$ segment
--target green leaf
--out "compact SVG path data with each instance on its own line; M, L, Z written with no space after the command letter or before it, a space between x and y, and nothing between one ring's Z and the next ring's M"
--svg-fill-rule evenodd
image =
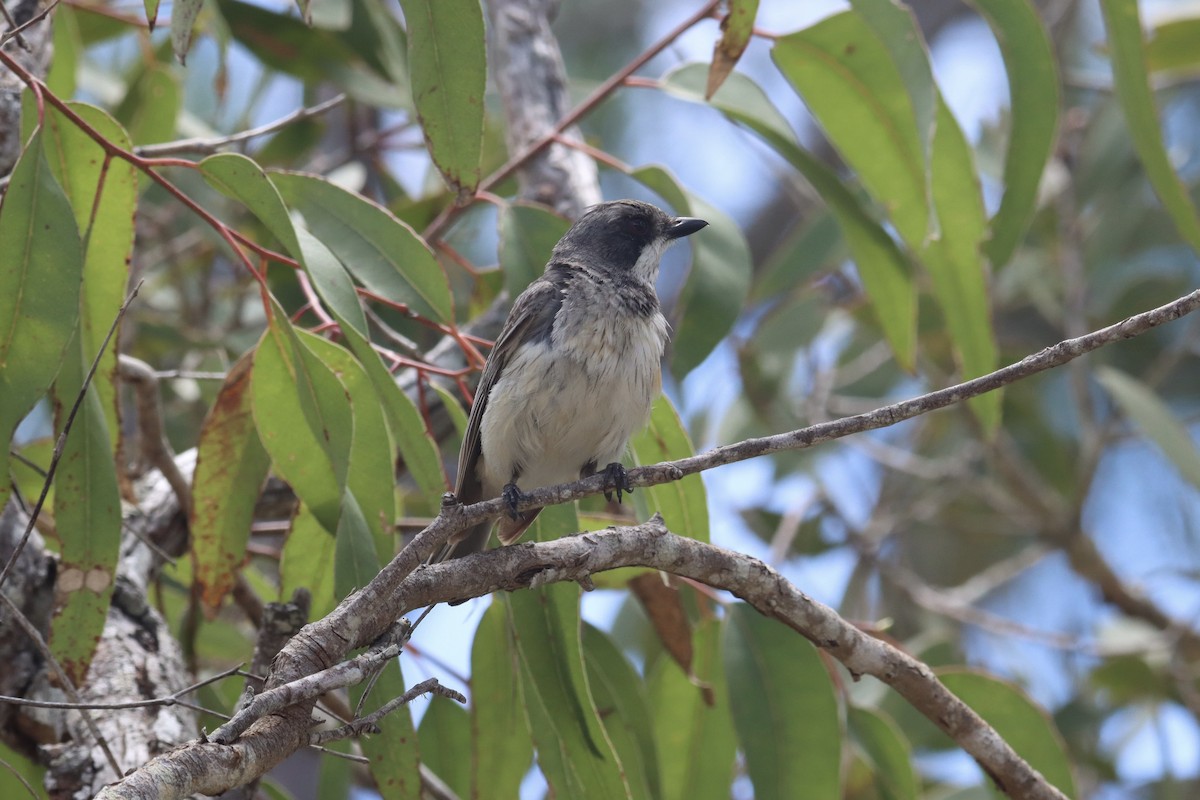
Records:
M532 762L533 743L525 710L520 701L517 655L505 603L494 599L484 614L476 631L471 653L471 797L477 800L508 800L518 796L521 783Z
M1147 67L1153 72L1187 73L1194 74L1200 67L1200 51L1196 46L1200 32L1200 18L1185 18L1166 21L1153 29L1150 40L1145 47Z
M833 172L797 144L787 123L760 88L745 76L734 72L713 98L712 105L731 119L751 129L804 176L826 202L838 221L883 332L901 365L910 371L915 363L917 296L908 261L889 235L871 216L859 200ZM703 65L686 65L666 75L662 81L667 90L685 99L702 102Z
M382 207L319 178L297 173L273 172L272 179L290 206L304 215L306 227L331 250L351 273L371 291L395 302L406 304L414 311L428 318L447 323L454 322L453 306L447 277L430 249L413 230Z
M921 257L932 278L933 289L952 341L960 360L963 380L977 377L996 369L998 353L992 329L990 305L986 282L986 269L980 250L986 227L984 208L971 149L957 122L939 95L937 124L932 161L932 196L940 222L939 232L927 240ZM986 432L995 432L1000 422L1002 393L994 391L967 401Z
M412 95L432 158L450 189L462 199L470 198L479 182L483 137L484 105L487 71L483 15L479 0L401 0L409 40L409 65Z
M418 733L420 749L423 763L448 785L459 798L471 797L471 720L467 711L456 700L436 694L432 699L422 719Z
M1009 86L1010 104L1010 131L1003 176L1004 193L999 208L991 221L991 235L984 247L993 269L998 269L1011 259L1035 212L1039 185L1046 164L1055 144L1059 105L1059 83L1052 44L1032 4L1007 0L972 0L972 3L993 30L1002 53Z
M289 484L330 532L337 530L353 429L352 415L343 386L328 368L302 346L281 309L275 306L272 318L254 353L251 384L252 410L262 443L271 456L273 468Z
M931 228L926 192L924 148L905 80L884 42L860 14L845 12L827 18L799 32L777 39L771 55L779 69L801 96L843 158L853 168L868 191L885 208L902 239L917 250Z
M192 43L194 23L203 5L204 0L176 0L172 6L170 25L170 35L173 51L180 64L186 64L186 57Z
M309 27L293 15L273 12L255 5L234 0L217 0L216 7L224 18L233 37L266 66L296 77L307 83L331 81L350 96L367 104L390 108L412 108L407 81L401 84L395 79L405 76L382 70L379 56L364 39L361 30L365 25L377 26L381 33L384 26L375 20L386 20L391 27L397 25L386 11L359 25L357 11L351 28L341 33Z
M80 307L80 327L83 352L89 360L98 352L125 298L134 233L134 216L137 200L137 170L122 159L107 159L102 148L76 125L55 109L47 109L45 129L47 157L51 170L60 182L75 212L75 218L84 240L84 281ZM117 397L117 348L111 345L101 356L92 383L98 394L109 434L111 450L116 453L120 434L119 405ZM130 138L119 125L101 109L81 103L70 103L70 108L95 130L115 145L127 149L131 147ZM27 112L37 117L30 104Z
M841 798L840 753L841 731L838 706L830 676L814 646L778 621L769 619L742 602L729 607L722 646L730 688L734 721L757 798Z
M940 681L952 692L979 714L1009 745L1050 783L1072 799L1078 796L1065 744L1049 718L1022 690L1011 684L980 672L964 669L940 669L935 672Z
M354 497L376 544L380 561L390 560L392 554L392 526L396 518L393 448L379 398L364 368L350 352L338 345L306 331L298 330L301 342L330 369L345 389L353 414L353 435L347 471L347 487Z
M705 95L706 99L711 98L731 72L746 49L753 32L753 28L759 4L758 0L730 0L727 13L721 20L722 36L714 46L714 53L706 84Z
M153 32L156 26L160 0L143 0L149 31Z
M301 501L283 547L280 567L281 579L279 596L290 599L295 589L303 587L309 590L313 596L310 619L318 619L329 613L340 599L334 594L335 536L320 523L305 504Z
M569 222L542 206L525 203L511 203L503 206L498 216L499 232L499 260L504 273L505 287L510 297L515 298L534 280L542 274L550 258L553 248L570 227Z
M299 258L316 292L344 332L349 328L348 336L353 334L356 339L365 342L369 341L370 333L365 315L352 279L343 265L326 246L304 228L295 229L295 236L298 241L300 250ZM375 353L375 361L379 358Z
M96 389L89 387L68 436L55 477L54 518L61 545L56 592L60 604L51 623L49 647L75 685L81 685L104 627L113 590L119 556L122 520L117 477L104 416ZM94 355L84 353L76 335L54 388L56 431L60 433Z
M454 428L455 440L447 442L450 450L457 451L460 447L469 423L468 416L461 399L456 393L438 382L431 381L428 385L440 398Z
M417 800L422 796L420 791L418 739L408 705L404 705L388 714L380 723L381 733L359 738L363 753L370 761L369 767L377 789L384 800ZM369 697L363 704L362 714L369 714L394 698L403 694L406 690L399 659L392 659L380 674ZM350 690L352 703L358 705L364 686L357 685Z
M888 51L902 80L913 110L913 116L922 149L922 157L926 158L932 149L937 103L937 92L922 31L909 6L893 0L851 0L852 8L880 39Z
M182 91L179 79L172 70L153 61L143 69L139 70L136 77L130 84L123 100L114 112L117 119L126 127L133 142L140 145L169 141L175 137L176 121L182 106Z
M1109 367L1100 367L1097 371L1097 380L1113 398L1124 414L1130 418L1141 432L1155 444L1168 458L1184 478L1194 486L1200 488L1200 450L1196 446L1186 426L1172 413L1170 409L1148 386L1129 375Z
M378 573L380 565L374 541L362 510L352 494L347 490L344 495L336 533L334 573L334 590L337 597L344 598L354 591L363 587Z
M197 460L192 483L193 504L189 521L195 577L201 600L210 612L216 611L225 595L232 587L244 559L257 498L268 471L270 459L259 440L252 415L250 389L250 359L242 358L229 373L205 419L199 435Z
M239 201L249 209L291 255L299 259L304 255L284 202L271 180L259 165L244 155L233 153L221 153L203 159L199 164L200 173L208 184L226 196Z
M55 96L62 98L74 97L80 55L84 49L77 14L73 8L64 6L55 9L52 28L53 46L53 57L46 78L46 85ZM22 115L24 124L25 114L23 110Z
M917 800L919 795L917 778L913 768L911 748L894 720L877 710L848 706L847 711L847 723L850 734L873 771L876 785L883 800Z
M1195 252L1200 252L1200 220L1186 188L1174 170L1164 146L1156 107L1147 74L1146 55L1136 0L1100 0L1107 29L1117 96L1124 110L1131 137L1151 184L1182 237Z
M675 308L676 331L672 339L672 363L676 374L681 378L701 363L731 330L739 315L749 290L752 267L749 247L735 221L723 212L682 189L673 176L661 167L646 167L632 172L633 177L663 197L682 215L699 217L708 221L709 227L688 239L693 249L692 266Z
M8 444L17 425L43 396L59 370L78 323L83 269L83 252L72 208L46 162L44 135L41 130L35 132L13 170L0 210L0 253L4 253L4 268L0 270L0 402L0 476L8 476ZM7 501L10 491L7 479L0 483L0 505Z
M557 583L534 590L516 592L506 597L510 623L513 627L518 657L519 684L537 751L538 762L553 794L564 797L625 798L631 794L621 762L602 724L585 673L581 639L578 586ZM579 530L573 506L561 505L544 509L531 528L534 540L544 541Z
M319 28L342 31L350 27L352 15L352 8L350 0L300 0L303 16L309 25Z
M582 638L588 681L602 721L622 764L634 798L661 798L657 752L651 715L645 685L636 671L609 636L593 626L584 624Z
M705 542L709 541L709 522L704 484L700 474L693 474L680 480L638 490L638 498L648 496L647 511L656 511L661 514L668 528L674 533ZM648 426L632 438L630 447L635 463L642 466L688 457L696 454L682 421L668 398L661 394L655 401Z
M661 768L662 796L665 800L729 800L737 743L730 711L731 698L720 656L719 626L716 620L708 619L697 627L694 637L693 679L689 677L672 658L659 658L650 669L647 680Z

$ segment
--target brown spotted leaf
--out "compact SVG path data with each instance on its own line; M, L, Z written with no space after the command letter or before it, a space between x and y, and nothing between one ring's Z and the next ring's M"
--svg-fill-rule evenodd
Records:
M760 0L730 0L728 12L721 22L722 35L714 47L713 59L709 70L705 96L705 100L710 100L726 79L744 52L751 36L758 7Z

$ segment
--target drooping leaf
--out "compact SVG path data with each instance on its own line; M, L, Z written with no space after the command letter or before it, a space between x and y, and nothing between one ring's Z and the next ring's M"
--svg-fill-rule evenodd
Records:
M661 768L662 796L666 800L729 800L737 742L730 710L731 700L720 653L720 635L718 621L709 619L696 628L695 645L694 680L684 673L673 659L659 658L648 672L647 680Z
M631 790L617 754L600 719L586 676L582 649L578 586L558 582L535 590L516 592L506 598L510 624L514 627L520 689L536 747L539 766L554 794L565 797L628 797ZM542 542L578 530L574 508L567 504L544 509L530 529L531 538Z
M0 210L0 253L4 254L5 267L0 270L0 398L0 439L4 444L0 451L0 504L6 502L10 492L8 476L8 444L17 425L46 392L59 370L78 323L83 265L83 253L73 209L46 162L44 134L40 129L34 133L13 170Z
M1036 209L1037 194L1042 174L1055 142L1059 107L1059 83L1051 41L1033 6L1028 3L1003 0L974 0L973 4L993 30L1002 53L1009 86L1010 104L1010 132L1003 177L1004 194L999 208L991 221L991 235L984 247L993 269L999 269L1011 259Z
M932 197L940 221L939 232L927 240L921 257L932 279L933 290L961 365L963 380L977 377L995 369L998 353L991 325L991 312L981 247L986 225L982 198L971 149L955 119L939 96L937 125L932 158ZM967 401L986 431L994 433L1000 421L1001 392L994 391Z
M291 255L299 259L303 254L286 208L278 191L262 168L246 156L236 153L221 153L203 159L199 165L199 171L209 185L226 196L239 201L249 209Z
M841 798L840 759L841 728L837 701L831 679L815 647L779 622L765 617L752 607L739 602L728 609L722 646L731 694L733 717L757 798Z
M886 231L875 221L856 195L848 189L832 171L796 143L795 137L786 121L758 86L740 73L733 73L713 98L712 105L732 119L753 131L803 175L829 206L842 230L881 328L900 364L911 370L915 361L917 304L916 290L907 259ZM663 78L665 88L678 96L697 102L702 102L703 65L684 65Z
M272 180L291 207L303 214L307 228L331 250L351 273L370 290L395 302L404 303L415 312L444 323L453 323L453 306L446 275L430 249L411 228L380 206L317 177L296 173L272 172Z
M748 293L752 268L749 247L735 221L723 212L682 189L672 175L661 167L644 167L631 175L666 199L680 215L699 217L708 221L709 226L688 238L693 251L692 267L676 305L676 330L672 338L672 365L677 376L681 378L701 363L730 331L740 312Z
M362 510L352 494L347 490L344 495L336 533L334 575L335 594L340 598L344 598L354 591L363 587L378 573L380 565L374 540Z
M902 75L886 45L859 13L845 12L827 18L801 31L779 38L771 52L776 65L801 96L838 151L857 174L868 191L883 206L902 239L917 250L931 227L926 188L924 149L913 106Z
M477 800L507 800L518 795L520 786L532 762L533 743L525 710L521 703L516 649L504 602L493 600L477 627L471 653L471 797Z
M1168 406L1147 386L1131 376L1109 367L1102 367L1097 370L1097 380L1112 397L1124 413L1133 421L1137 428L1163 452L1179 471L1182 477L1194 486L1200 489L1200 450L1196 447L1186 426L1173 414Z
M635 496L640 507L645 497L646 515L654 511L661 514L667 527L674 533L701 541L709 542L709 524L706 495L702 478L699 474L687 476L680 480L639 490ZM694 449L681 419L668 398L661 394L655 401L648 426L630 440L630 449L637 465L642 466L694 456Z
M125 298L129 275L129 260L134 240L134 216L137 200L137 172L131 164L121 159L106 159L103 149L74 123L55 109L47 109L45 131L49 167L60 182L75 212L75 219L84 240L84 281L80 307L81 342L84 353L97 354ZM119 404L117 400L117 347L108 347L101 356L92 383L98 393L114 453L120 434ZM132 146L130 138L105 111L82 103L70 103L70 109L110 142L126 149ZM28 113L36 118L33 106L27 105Z
M230 371L206 417L199 436L197 460L192 483L193 504L189 521L196 582L206 611L211 614L218 610L222 599L232 587L244 557L258 495L268 471L270 459L259 440L251 410L250 381L250 358L244 357Z
M1121 103L1133 143L1151 184L1180 234L1195 252L1200 252L1200 220L1186 188L1173 167L1164 145L1158 112L1148 78L1142 27L1136 0L1100 0L1106 26L1117 96Z
M418 735L423 764L429 768L451 788L459 798L470 797L471 779L471 720L467 711L453 699L438 695L433 697L423 717L418 731Z
M657 751L652 720L644 682L608 635L593 626L585 624L582 637L588 680L600 717L619 756L629 784L631 796L635 798L657 798L661 796Z
M963 669L936 669L937 677L946 687L979 714L1009 745L1050 783L1070 798L1078 797L1071 765L1064 742L1049 717L1020 689L997 678L976 671Z
M185 64L187 54L190 48L194 31L194 23L203 5L204 0L176 0L172 6L170 30L170 36L174 54L181 64Z
M487 67L483 16L479 0L400 0L407 25L409 47L409 67L413 98L431 156L452 192L465 199L473 193L480 180L480 164L483 140L484 100Z
M273 316L254 353L251 383L252 408L257 429L275 470L293 489L330 532L337 530L353 429L352 414L343 386L329 369L303 347L280 309L275 307Z
M710 99L719 88L740 59L750 40L759 4L757 0L730 0L727 11L721 22L722 35L714 46L713 58L708 74L705 93L706 99Z
M296 588L305 587L312 595L311 619L319 619L333 609L339 599L335 594L334 585L335 538L334 533L326 529L304 504L300 503L283 547L280 565L280 597L291 597Z
M1195 45L1200 35L1200 18L1192 17L1168 20L1154 27L1151 38L1146 44L1146 59L1148 69L1153 72L1164 72L1180 74L1195 74L1200 67L1200 54Z
M369 759L369 769L383 800L417 800L422 796L419 773L419 753L418 740L409 707L405 705L388 714L381 722L381 733L360 739L363 755ZM398 659L392 659L380 674L369 697L363 704L362 714L368 714L407 691ZM351 701L357 705L365 686L360 684L350 689Z
M875 783L883 800L915 800L919 797L917 778L913 768L911 748L897 725L891 718L876 710L849 706L847 710L847 723L850 734L873 771Z

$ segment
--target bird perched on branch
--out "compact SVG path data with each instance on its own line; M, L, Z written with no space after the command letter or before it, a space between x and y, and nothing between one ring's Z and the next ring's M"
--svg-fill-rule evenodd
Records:
M504 496L511 512L497 523L497 536L502 545L516 542L541 509L517 512L524 488L529 490L571 481L606 470L620 491L628 490L621 457L632 434L644 427L661 386L661 362L669 330L654 289L661 258L668 245L707 226L705 220L671 216L651 205L628 199L593 206L572 226L555 247L544 274L528 286L516 300L483 370L460 452L455 493L464 505ZM459 557L484 549L493 523L487 521L452 538L430 562Z

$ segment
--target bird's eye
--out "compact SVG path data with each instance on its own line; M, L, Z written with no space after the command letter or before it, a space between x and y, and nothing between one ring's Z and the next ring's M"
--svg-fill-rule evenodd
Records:
M650 232L650 224L648 220L641 216L626 218L622 223L622 232L631 237L642 239L647 238Z

